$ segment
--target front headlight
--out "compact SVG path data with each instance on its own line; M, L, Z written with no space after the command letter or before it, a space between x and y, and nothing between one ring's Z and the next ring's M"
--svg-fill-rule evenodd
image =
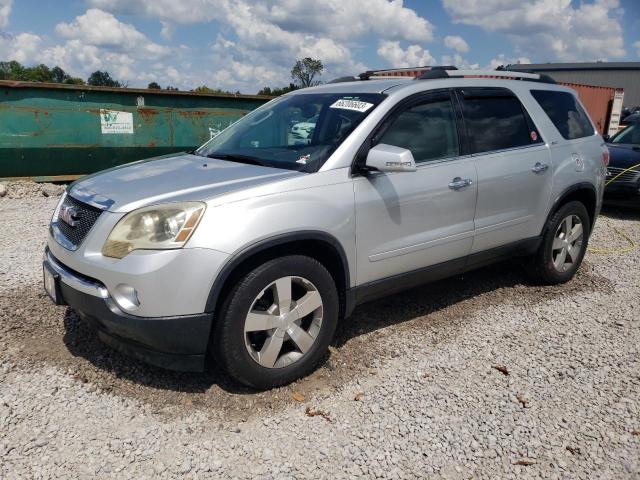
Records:
M122 218L112 230L103 247L102 254L109 257L122 258L132 251L142 249L174 249L183 247L195 230L205 210L206 204L199 202L183 202L151 206L142 208L129 213Z
M67 192L65 190L61 196L52 216L51 223L53 223L57 222L59 213L62 206L67 196Z

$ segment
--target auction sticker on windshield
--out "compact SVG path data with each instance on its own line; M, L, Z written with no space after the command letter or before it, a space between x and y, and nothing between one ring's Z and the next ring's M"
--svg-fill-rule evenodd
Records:
M329 108L351 110L361 112L365 112L374 105L370 103L357 100L347 99L340 99L333 103Z

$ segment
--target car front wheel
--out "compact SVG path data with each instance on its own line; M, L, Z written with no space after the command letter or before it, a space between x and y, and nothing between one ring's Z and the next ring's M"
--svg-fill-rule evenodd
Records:
M289 383L311 372L317 365L326 351L334 333L338 318L339 306L338 294L332 277L323 265L315 259L301 255L292 255L271 260L257 267L238 282L229 294L216 320L212 346L215 355L223 367L233 379L257 389L271 388Z

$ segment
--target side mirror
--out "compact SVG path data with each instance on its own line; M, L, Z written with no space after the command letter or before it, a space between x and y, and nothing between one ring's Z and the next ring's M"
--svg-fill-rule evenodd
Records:
M606 134L605 134L602 136L604 141L608 143L609 142L611 138L610 135Z
M416 172L416 165L413 156L410 150L386 144L379 144L369 150L365 164L368 169L384 172Z

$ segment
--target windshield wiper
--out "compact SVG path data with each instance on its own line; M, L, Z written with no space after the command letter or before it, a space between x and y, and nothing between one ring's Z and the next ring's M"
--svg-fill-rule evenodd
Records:
M215 153L208 154L207 157L211 158L234 161L234 162L250 164L261 166L266 166L265 163L258 159L258 158L246 155L236 154L229 154Z

